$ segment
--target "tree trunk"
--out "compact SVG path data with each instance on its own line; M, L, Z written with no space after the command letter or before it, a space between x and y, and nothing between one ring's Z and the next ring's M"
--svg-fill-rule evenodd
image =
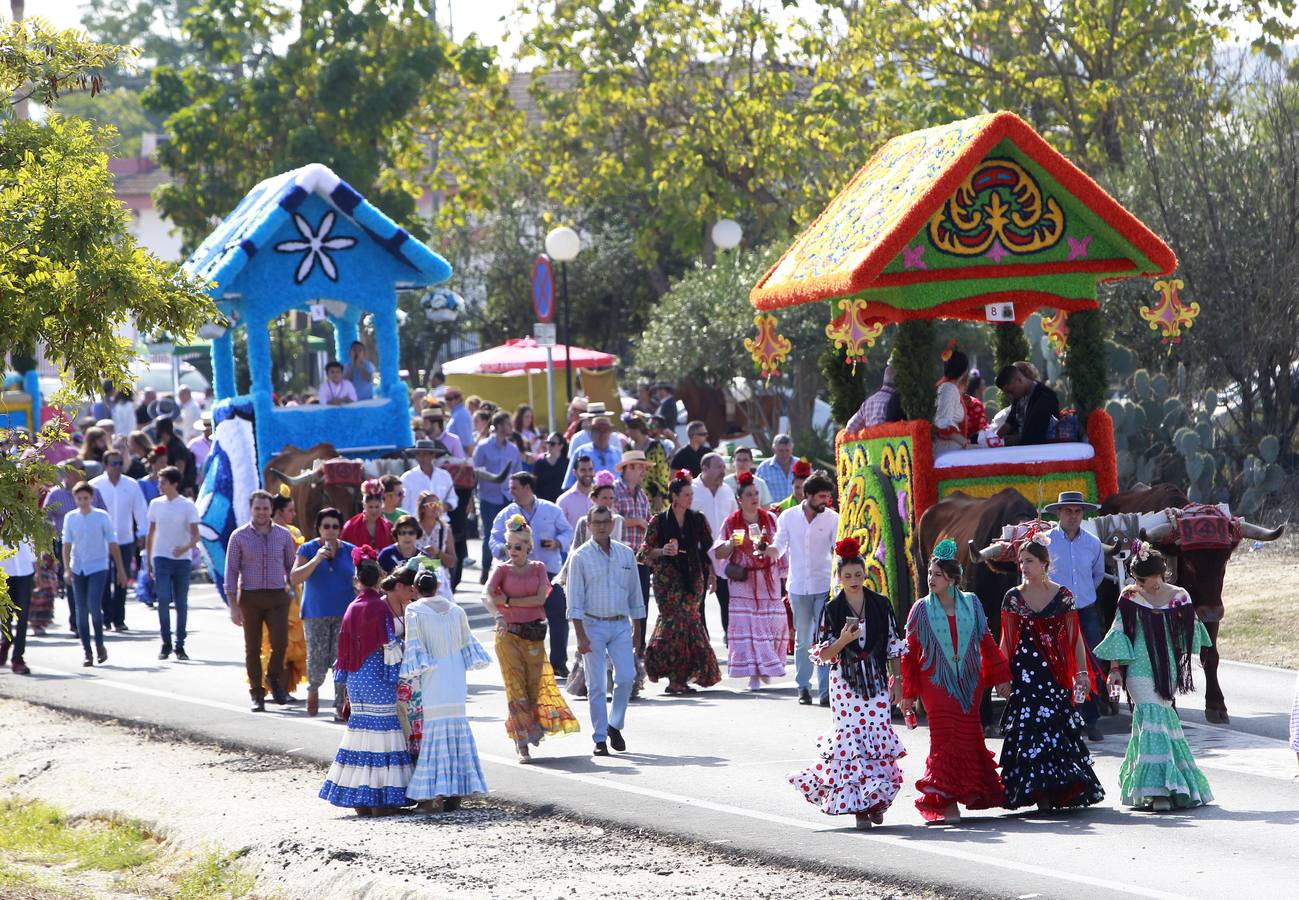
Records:
M791 367L792 373L792 392L788 410L790 436L796 436L811 430L814 403L820 383L820 375L817 357L807 355L795 359Z

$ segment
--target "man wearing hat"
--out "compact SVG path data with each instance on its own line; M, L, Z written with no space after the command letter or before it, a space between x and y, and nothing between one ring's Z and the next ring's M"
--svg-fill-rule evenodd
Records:
M595 473L602 471L614 472L617 463L622 455L621 441L614 441L612 425L609 419L601 414L589 419L589 442L579 444L576 438L570 449L569 469L562 484L566 489L572 486L576 479L573 469L573 462L583 457L590 458L593 464ZM603 404L591 403L590 407L603 409Z
M645 453L639 450L628 450L614 467L620 477L614 486L614 511L623 517L623 541L637 553L643 544L651 515L651 500L642 485L647 470L648 462ZM650 570L648 565L637 565L642 598L649 598ZM641 626L637 634L636 652L641 655L645 649L644 620L640 620Z
M196 474L201 473L205 462L212 449L212 420L210 411L204 410L199 417L197 427L197 436L188 442L187 448L193 456Z
M1089 650L1095 648L1102 636L1096 604L1098 587L1104 578L1104 549L1096 535L1081 528L1084 516L1099 509L1099 505L1089 502L1080 491L1064 491L1059 494L1056 502L1046 505L1041 512L1045 515L1055 515L1058 519L1057 527L1049 533L1051 562L1050 577L1073 594L1081 628ZM1095 700L1090 698L1079 708L1086 724L1088 740L1101 741L1104 736L1098 724L1099 711ZM1096 686L1097 691L1104 691L1104 684Z
M436 466L436 461L449 455L447 449L440 441L422 439L415 442L414 447L404 451L404 456L415 459L416 467L405 472L400 478L410 509L417 509L418 498L425 492L433 493L448 511L457 509L458 499L451 476L443 469Z
M578 449L591 443L593 439L591 428L595 420L600 417L609 418L609 413L604 403L599 401L588 401L583 398L574 398L574 405L581 401L582 405L577 412L576 423L578 430L573 430L570 426L570 432L567 436L570 442L569 451L571 457ZM570 415L574 407L570 407Z

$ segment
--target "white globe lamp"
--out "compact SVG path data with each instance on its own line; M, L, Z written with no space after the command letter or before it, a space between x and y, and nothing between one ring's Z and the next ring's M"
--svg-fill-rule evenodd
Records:
M722 251L732 250L740 244L743 234L740 224L732 219L722 219L715 223L712 229L711 234L714 245Z
M580 239L578 235L572 228L565 226L560 226L549 232L545 239L545 246L547 254L554 260L561 263L575 260L580 250Z

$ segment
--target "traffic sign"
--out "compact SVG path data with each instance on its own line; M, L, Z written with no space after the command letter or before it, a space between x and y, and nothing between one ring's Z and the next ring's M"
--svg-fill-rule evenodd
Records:
M542 322L534 323L534 339L539 347L554 347L557 343L557 332L556 325L552 323Z
M549 323L553 320L555 309L555 284L552 264L548 256L542 254L537 257L534 263L531 285L534 308L538 322L543 323Z

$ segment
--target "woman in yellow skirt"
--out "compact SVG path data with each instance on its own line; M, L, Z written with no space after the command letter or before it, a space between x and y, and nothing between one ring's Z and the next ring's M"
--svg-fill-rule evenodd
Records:
M295 688L307 679L307 654L305 634L301 616L301 586L292 588L293 592L289 613L289 635L282 673L283 689L291 695ZM295 542L295 550L303 544L305 539L300 530L293 524L296 517L295 504L286 485L281 484L278 495L272 501L273 521L289 530ZM264 628L261 654L263 670L267 672L271 650L268 630ZM291 696L289 700L297 700Z
M483 603L496 619L495 650L502 672L509 708L506 724L507 733L515 744L520 763L531 763L529 745L538 745L544 736L579 732L579 724L559 692L545 648L547 628L544 606L550 587L545 564L528 558L533 548L532 532L522 514L511 517L506 526L506 544L508 562L494 569L484 591Z

